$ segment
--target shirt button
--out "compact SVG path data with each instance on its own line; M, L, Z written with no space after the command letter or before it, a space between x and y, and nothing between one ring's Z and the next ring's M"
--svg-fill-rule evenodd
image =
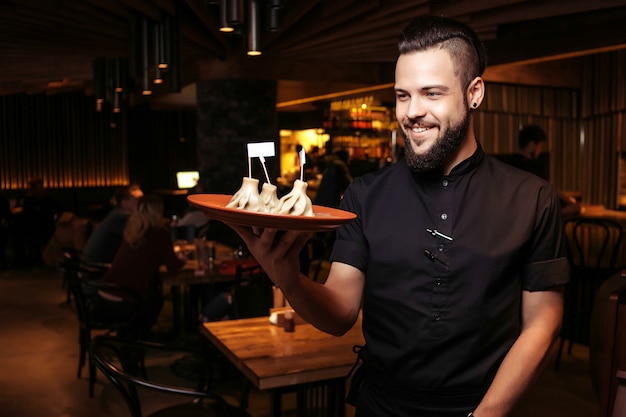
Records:
M448 180L444 179L442 182L442 186L445 187L447 187L449 184Z
M439 278L436 282L437 287L438 286L441 286L442 284L441 280Z
M438 251L441 252L445 251L444 250L444 246L443 245L439 245L438 247Z
M448 217L449 216L445 213L442 213L440 217L441 217L442 220L446 220Z
M439 313L435 313L434 316L433 316L436 321L439 321L440 319L440 315Z

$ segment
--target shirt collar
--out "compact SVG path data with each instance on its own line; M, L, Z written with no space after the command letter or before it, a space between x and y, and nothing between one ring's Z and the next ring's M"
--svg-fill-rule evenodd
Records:
M480 144L477 140L477 148L475 151L470 157L456 165L451 171L448 177L451 177L463 175L469 172L478 166L482 161L484 157L484 153Z
M420 173L412 171L413 177L419 181L438 180L444 177L449 179L453 179L465 175L481 164L484 157L484 153L480 144L477 139L477 148L472 155L455 166L451 171L449 175L445 176L440 168L429 172Z

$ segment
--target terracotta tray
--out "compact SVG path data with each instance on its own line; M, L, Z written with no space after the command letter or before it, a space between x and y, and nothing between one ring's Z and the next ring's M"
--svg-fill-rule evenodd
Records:
M313 205L314 216L295 216L253 212L225 207L233 196L222 194L195 194L187 197L189 203L202 211L211 219L232 224L263 228L271 228L281 230L322 231L335 229L341 225L350 222L357 217L354 213L322 206Z

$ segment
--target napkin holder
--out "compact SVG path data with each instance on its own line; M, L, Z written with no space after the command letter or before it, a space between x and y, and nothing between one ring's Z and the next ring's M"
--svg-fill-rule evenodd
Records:
M290 306L270 308L270 323L278 327L284 327L285 315L285 311L289 310L293 311L293 316L295 325L301 324L305 324L307 322L299 316Z

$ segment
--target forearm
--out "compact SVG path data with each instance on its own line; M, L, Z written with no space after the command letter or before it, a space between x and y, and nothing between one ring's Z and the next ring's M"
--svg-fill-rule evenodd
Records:
M541 373L551 355L551 347L555 338L553 334L540 329L530 329L521 334L504 359L488 391L479 405L474 412L475 417L503 417L511 415L516 405Z
M516 405L538 377L551 357L552 349L558 336L562 318L562 293L561 288L549 291L531 292L524 291L522 298L522 330L520 335L504 358L488 391L474 413L475 417L505 417L510 415Z
M352 297L346 297L349 286L338 284L328 280L325 286L313 281L301 274L297 281L292 281L281 289L291 306L297 311L299 316L319 329L325 332L339 336L351 329L358 317L360 303L352 303ZM360 298L360 294L355 296Z
M314 282L300 272L299 256L310 234L299 232L288 232L277 234L275 229L267 229L260 231L254 231L248 228L230 225L242 237L248 248L275 285L282 290L285 297L302 318L321 330L336 335L341 335L351 328L358 316L363 286L363 273L357 269L348 265L333 263L329 275L324 285Z

